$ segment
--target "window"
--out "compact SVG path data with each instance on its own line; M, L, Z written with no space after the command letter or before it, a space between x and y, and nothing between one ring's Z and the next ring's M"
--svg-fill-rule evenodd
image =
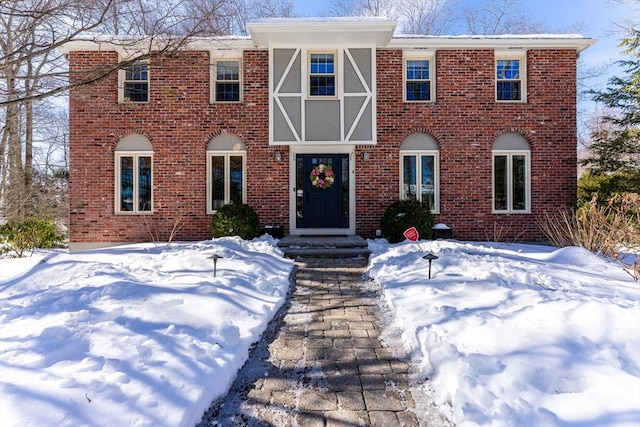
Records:
M213 213L224 205L231 203L245 203L246 197L245 149L244 144L239 137L229 134L223 134L210 141L207 150L207 213Z
M240 82L241 74L241 62L238 60L219 60L214 63L214 98L215 102L241 102L241 86Z
M121 83L121 102L141 103L145 103L149 101L149 65L147 61L139 61L133 63L120 71Z
M405 101L432 101L432 87L431 65L432 61L428 59L405 59Z
M427 204L433 213L439 213L439 146L435 139L430 136L423 133L417 133L406 138L401 145L400 158L401 163L400 167L401 173L401 199L414 199Z
M499 101L524 101L524 66L523 68L524 60L520 58L496 58L496 99Z
M333 52L328 53L310 53L309 58L309 95L313 97L336 97L336 66L335 62L336 54Z
M530 155L529 144L522 136L515 134L504 134L498 138L494 144L493 155L493 212L504 213L520 212L525 213L530 212Z
M151 143L143 135L130 135L121 139L116 146L115 153L115 171L116 180L115 213L152 213L152 192L153 186L152 177L153 154Z

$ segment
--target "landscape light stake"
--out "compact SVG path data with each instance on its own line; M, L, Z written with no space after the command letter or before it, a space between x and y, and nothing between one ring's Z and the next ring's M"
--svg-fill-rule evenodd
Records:
M428 253L421 258L426 259L427 259L429 263L429 269L428 278L431 279L431 267L432 261L439 258L439 257L431 253Z
M217 261L218 259L223 258L223 257L215 253L209 257L208 258L213 260L214 266L214 278L216 277Z

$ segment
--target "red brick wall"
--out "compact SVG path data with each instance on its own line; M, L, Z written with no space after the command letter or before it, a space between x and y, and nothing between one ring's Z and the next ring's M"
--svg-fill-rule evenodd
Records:
M356 148L357 194L357 233L373 238L385 207L399 197L399 147L405 137L415 132L427 132L440 143L440 213L435 220L452 225L456 237L463 239L487 239L500 227L505 238L520 236L528 240L540 238L535 220L546 211L574 203L576 188L576 51L533 50L527 54L527 102L523 104L499 104L494 101L494 54L490 50L438 51L436 55L437 100L430 104L402 103L402 55L401 51L381 50L377 52L377 103L378 145ZM73 90L70 95L70 239L71 243L134 242L151 240L149 226L159 239L166 239L177 217L183 214L182 227L174 240L196 240L209 238L210 215L206 215L206 147L211 138L223 132L233 133L244 140L247 152L247 203L257 210L263 224L280 223L289 231L288 148L268 146L268 51L246 51L243 60L243 102L239 104L210 104L209 52L183 52L177 56L152 59L150 71L150 102L146 104L118 104L116 73L88 87ZM532 214L492 215L491 151L494 140L503 132L519 132L529 141L532 157ZM154 152L154 212L150 215L114 215L114 149L120 138L132 133L144 134L152 143ZM69 56L70 68L76 74L118 61L114 52L72 52ZM283 161L277 164L273 158L276 151L282 152ZM370 152L370 161L363 161L363 152Z
M436 52L436 103L402 103L402 55L401 51L379 50L377 54L377 98L378 144L374 147L358 147L357 160L358 186L357 231L364 236L373 236L383 213L379 206L386 206L399 197L399 148L405 137L416 132L424 132L435 138L440 146L440 214L436 216L436 222L443 222L454 228L455 238L487 240L500 233L504 239L540 240L541 236L536 220L547 211L574 204L576 191L576 52L571 50L534 50L527 54L527 103L495 103L494 54L492 50L440 51ZM518 132L529 142L531 150L531 214L492 214L492 149L495 138L506 132ZM374 185L382 176L392 181L389 186ZM363 161L363 152L370 152L370 162Z

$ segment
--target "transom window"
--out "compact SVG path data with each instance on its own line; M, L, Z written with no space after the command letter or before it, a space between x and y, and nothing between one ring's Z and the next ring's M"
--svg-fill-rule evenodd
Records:
M417 133L406 138L403 142L400 150L401 190L400 199L414 199L426 204L433 213L439 213L439 146L436 140L428 135L421 133Z
M523 68L523 60L519 58L498 58L496 61L496 99L499 101L524 101L523 82L524 71Z
M431 70L431 60L427 59L405 59L405 101L432 101L432 91L431 87L432 83Z
M118 142L115 151L115 171L116 180L115 213L152 213L153 166L153 155L151 143L144 137L140 135L129 135Z
M499 213L506 213L517 212L526 213L530 212L530 155L529 144L522 136L515 134L504 134L498 138L494 144L493 153L493 211Z
M240 80L241 76L241 61L237 60L221 60L214 63L214 81L214 98L216 102L240 102L241 98L241 84Z
M122 88L121 102L149 102L149 65L147 61L137 61L128 66L120 72L122 82L121 86Z
M310 53L309 58L309 95L320 97L332 97L336 96L336 65L335 60L336 56L335 52L323 52L321 53Z
M211 140L207 149L207 213L212 213L229 203L246 203L246 174L245 170L246 160L244 143L239 137L229 134L223 134Z

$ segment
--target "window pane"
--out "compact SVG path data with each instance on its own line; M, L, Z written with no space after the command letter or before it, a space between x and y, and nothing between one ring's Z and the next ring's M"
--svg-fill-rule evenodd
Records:
M129 101L136 102L148 102L148 82L140 83L126 82L124 89L124 95Z
M310 76L310 94L313 96L335 96L335 76Z
M526 164L524 155L512 155L512 167L513 181L512 185L513 189L513 210L526 210L526 187L525 183L526 177Z
M310 67L311 74L334 74L334 55L331 53L324 53L322 54L311 54Z
M233 203L242 204L243 200L242 196L243 192L243 156L230 156L230 201Z
M403 199L417 199L416 178L417 174L416 165L416 156L403 156L403 181L402 183Z
M138 160L138 211L151 211L152 180L152 176L151 157L144 157L140 156Z
M434 156L426 155L421 157L421 178L422 184L421 195L423 204L426 203L429 209L434 209L435 205L435 167L434 169L435 160Z
M216 101L225 101L229 102L234 101L240 101L240 86L239 81L235 83L216 83Z
M127 66L125 80L129 81L136 80L140 81L140 80L144 81L148 80L148 64L140 62L141 63L136 63L128 67Z
M133 211L134 202L133 185L134 163L133 157L120 157L120 211Z
M508 101L521 99L520 94L520 81L507 81L501 82L500 80L497 84L497 96L498 100L508 100Z
M406 63L406 71L407 73L406 78L412 80L417 80L415 79L424 80L429 80L429 60L408 60Z
M220 208L224 205L224 191L225 185L224 156L212 156L211 161L211 177L212 181L211 186L212 195L211 198L212 202L211 209L216 210Z
M507 190L508 186L507 175L507 156L498 155L494 157L494 209L498 211L503 210L507 210Z
M217 61L217 80L239 80L239 61Z
M499 80L505 79L509 80L516 79L520 79L520 60L497 60L497 66L496 75Z
M430 82L407 82L406 93L406 97L408 101L421 100L430 100Z

